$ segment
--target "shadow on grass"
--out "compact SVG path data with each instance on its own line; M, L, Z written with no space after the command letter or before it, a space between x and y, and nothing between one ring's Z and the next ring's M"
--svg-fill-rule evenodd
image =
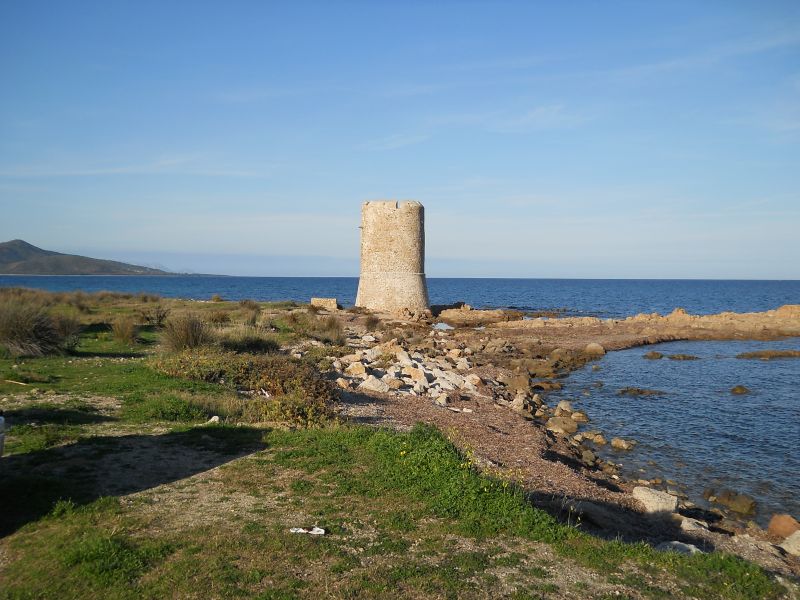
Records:
M5 410L5 417L9 426L23 425L32 423L41 424L47 423L52 424L73 425L103 423L118 420L115 418L84 409L77 409L48 406L34 406L17 409Z
M82 439L71 445L0 458L0 536L5 536L49 513L59 500L69 500L78 505L86 504L104 496L120 496L141 491L189 477L264 448L263 430L252 428L217 426L203 426L181 431L175 431L160 435L136 435Z

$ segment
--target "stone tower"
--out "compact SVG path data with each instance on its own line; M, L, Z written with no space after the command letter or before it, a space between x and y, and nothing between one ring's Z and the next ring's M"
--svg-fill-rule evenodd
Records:
M371 201L362 203L361 240L361 264L356 306L382 311L397 312L406 309L414 311L429 309L429 302L424 267L425 242L424 223L424 208L419 202Z

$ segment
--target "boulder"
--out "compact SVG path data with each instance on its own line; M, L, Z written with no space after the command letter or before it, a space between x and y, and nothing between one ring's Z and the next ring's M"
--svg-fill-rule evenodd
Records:
M702 521L687 517L683 517L680 524L680 529L685 532L690 533L697 533L704 532L708 531L708 525Z
M656 546L656 550L666 552L676 552L682 554L689 555L698 553L702 553L702 550L691 544L685 543L678 541L666 541Z
M483 381L479 375L473 373L466 376L465 378L467 382L475 386L482 385Z
M656 351L651 351L643 355L643 358L650 360L658 360L663 358L665 356L661 353Z
M557 410L560 410L566 413L571 413L573 410L571 402L570 402L566 400L561 400L557 405Z
M337 378L335 382L337 386L343 389L348 389L350 388L350 384L349 380L339 377L341 378Z
M611 447L618 450L622 450L626 451L632 449L635 443L635 442L622 439L623 438L616 437L611 439Z
M412 361L410 356L407 351L403 350L399 350L395 355L398 362L402 367L409 367L414 365L413 361Z
M575 421L579 423L585 423L590 421L587 414L581 411L575 411L570 414L570 418Z
M793 556L800 556L800 531L796 531L787 538L780 546L784 551Z
M517 394L514 399L511 403L510 407L515 411L520 412L527 412L526 402L527 398L525 394Z
M401 370L403 375L409 377L414 381L426 384L429 383L429 379L426 373L421 368L409 367L405 367Z
M633 497L641 502L644 506L646 512L651 513L673 513L677 509L678 501L677 497L661 491L642 486L637 486L632 490Z
M330 311L336 311L338 308L338 304L336 298L315 298L311 297L310 304L312 307L319 308Z
M591 356L602 356L606 354L606 352L603 346L597 343L593 342L586 345L584 349L584 354Z
M361 337L361 340L368 343L376 342L377 340L375 336L368 334Z
M547 421L546 428L551 431L563 434L571 434L577 432L577 423L571 419L566 417L552 417Z
M360 362L353 362L345 369L345 373L352 376L359 377L366 377L366 368L364 364Z
M800 523L790 515L786 514L774 514L769 522L768 529L769 533L781 538L787 538L800 529Z
M742 395L750 393L750 390L746 387L742 385L738 385L731 388L730 393L736 395Z
M397 390L403 387L404 383L402 380L392 377L386 377L382 380L388 385L391 390Z
M388 393L391 389L388 384L370 374L358 387L358 389L383 393Z
M745 494L741 494L730 490L725 490L716 496L716 502L727 507L732 511L744 515L754 514L757 503L753 498Z

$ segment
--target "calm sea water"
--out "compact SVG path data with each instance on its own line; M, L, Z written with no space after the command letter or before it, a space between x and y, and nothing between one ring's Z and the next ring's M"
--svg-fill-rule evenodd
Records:
M574 407L585 410L592 420L586 428L601 428L608 439L615 436L636 440L638 444L632 452L618 452L606 447L600 454L623 464L623 472L630 477L671 479L684 484L691 499L703 506L702 493L707 488L728 488L747 493L758 500L757 520L764 526L774 512L786 512L800 517L800 391L800 359L751 360L735 358L738 353L767 349L800 349L800 337L774 342L741 341L733 342L673 342L609 353L599 363L599 372L586 367L572 373L564 382L564 390L547 398L552 403L560 399L571 399ZM683 353L698 356L696 361L646 360L642 355L651 350L669 354ZM618 394L620 389L630 386L664 391L664 395L632 397ZM752 391L749 395L732 395L729 389L742 384Z
M702 504L702 493L705 487L727 487L753 495L759 502L758 520L763 524L772 512L788 512L800 517L800 381L800 360L752 361L733 358L740 352L766 348L800 348L800 339L775 342L677 342L654 347L665 353L687 353L702 357L697 361L642 360L642 348L610 353L599 363L601 370L582 369L570 375L559 397L572 399L592 417L590 426L602 429L608 437L621 436L640 442L633 452L613 456L632 477L672 479L685 484L692 500ZM800 281L461 279L430 278L428 287L434 305L463 301L477 307L514 307L526 310L564 310L566 314L622 317L642 312L668 313L679 306L694 314L709 314L729 310L739 312L770 310L784 304L800 304ZM217 293L230 300L249 298L262 301L291 300L306 302L313 296L336 297L343 306L353 305L358 278L274 278L195 276L143 277L75 276L0 276L0 286L25 286L57 291L66 290L144 292L194 299L207 299ZM663 390L665 396L636 398L617 395L619 389L630 386ZM746 385L753 394L733 397L728 390L735 385Z
M667 313L679 306L694 314L708 314L729 310L738 312L767 310L784 304L800 303L800 281L644 280L528 279L474 279L428 278L431 303L442 304L463 301L475 307L514 307L526 310L565 310L570 314L606 317L621 317L643 312ZM157 293L163 296L206 300L216 293L231 301L248 298L261 301L290 300L306 302L313 296L336 297L345 307L354 304L358 278L311 278L191 276L142 277L122 276L0 276L0 286L25 286L57 291L77 290L94 291L102 290Z

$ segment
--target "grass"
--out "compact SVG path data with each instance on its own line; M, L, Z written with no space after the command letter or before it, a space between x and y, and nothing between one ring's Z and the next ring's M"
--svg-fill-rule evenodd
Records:
M48 516L30 523L7 542L13 560L2 572L6 583L0 597L119 597L193 596L200 589L212 597L309 597L325 587L335 597L391 598L400 596L460 598L501 597L562 597L566 585L586 584L578 597L598 597L596 578L585 579L572 565L597 573L617 573L602 593L623 592L620 596L764 599L779 597L780 588L760 568L723 554L686 556L658 553L646 546L601 541L559 522L527 503L519 490L478 474L450 442L433 428L420 426L406 433L355 427L339 427L317 430L273 430L265 432L266 450L221 468L218 479L225 491L220 510L230 498L251 497L255 503L250 510L239 509L221 522L207 523L202 518L176 529L168 525L173 517L149 494L134 502L105 498L81 506L66 500L55 502ZM288 533L288 526L313 523L326 527L330 534L317 539ZM175 507L179 514L194 510L203 497L199 482L186 489L191 504ZM195 443L215 447L203 429L190 429L181 444ZM233 449L240 440L225 434ZM573 571L567 584L558 574ZM550 559L543 568L541 555L550 552Z
M12 427L0 467L0 581L0 598L62 598L219 597L292 598L324 595L346 598L436 597L441 598L682 597L748 600L778 598L782 588L761 569L743 560L722 554L686 556L657 552L648 545L598 540L532 506L514 484L481 475L444 435L432 427L420 426L406 432L338 425L330 420L328 386L316 369L349 349L331 344L311 349L300 361L289 359L270 343L263 354L247 340L246 331L273 342L343 336L340 328L291 304L280 308L266 303L195 305L155 298L78 294L38 299L53 314L79 314L84 331L71 354L30 358L0 358L0 394L13 399L5 414ZM154 321L141 328L136 347L115 338L110 322L138 314L145 303L171 310L172 319L217 310L232 311L232 324L220 326L220 337L236 338L236 346L153 356L153 349L165 335ZM104 476L109 465L135 495L108 498ZM257 310L278 330L270 333L237 320ZM322 525L329 533L319 538L288 533L290 525ZM292 429L243 426L268 420L294 424ZM308 413L317 407L309 398L321 398L323 419ZM199 424L218 414L225 422L213 427ZM180 478L165 469L181 461ZM242 393L236 389L263 390L270 395ZM10 297L37 298L24 291Z

